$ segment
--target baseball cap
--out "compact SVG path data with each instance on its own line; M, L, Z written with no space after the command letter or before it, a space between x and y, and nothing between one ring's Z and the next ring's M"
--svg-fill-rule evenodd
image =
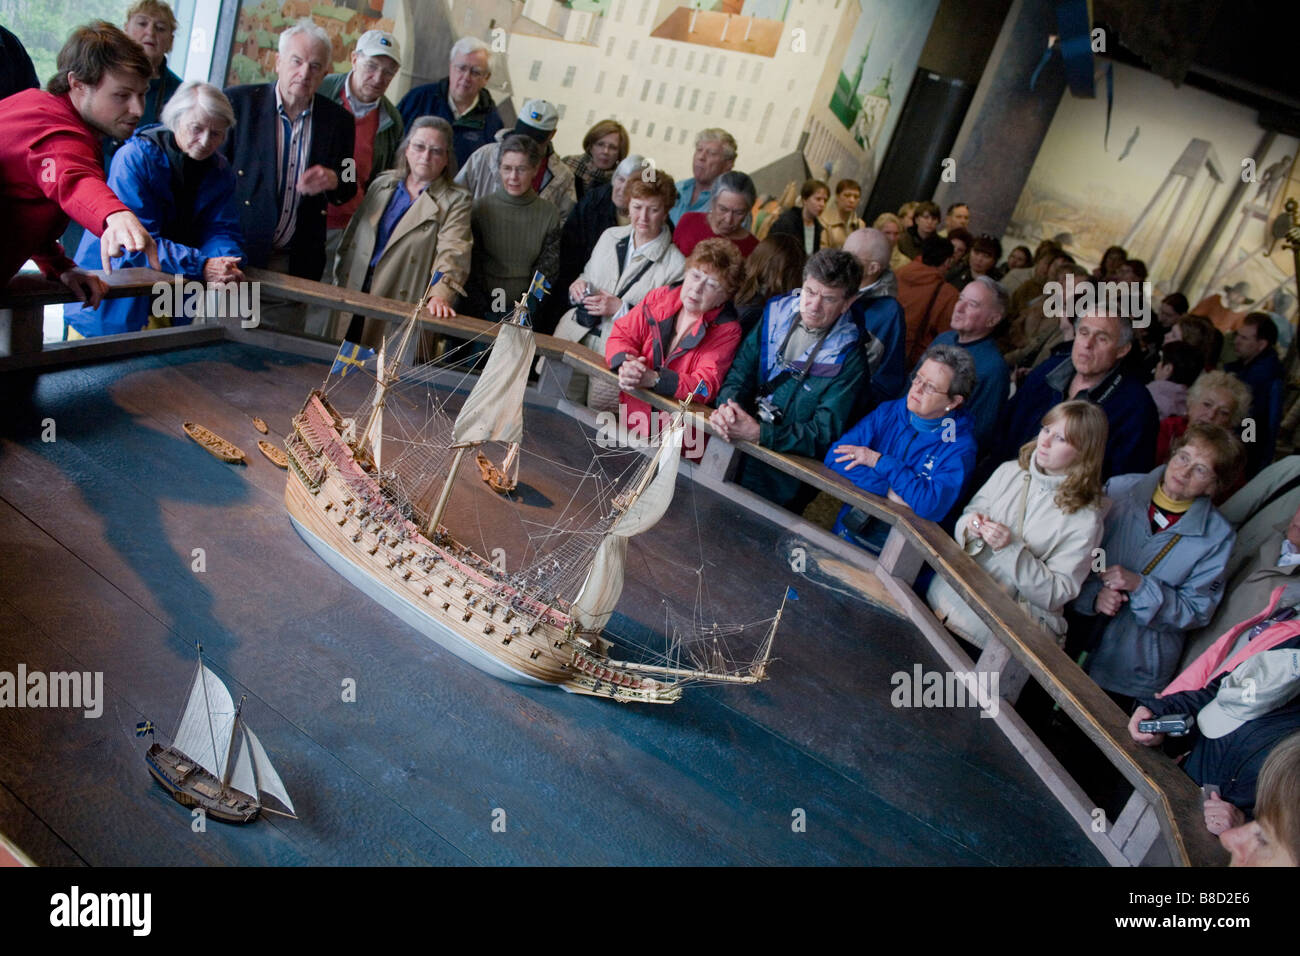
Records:
M518 116L514 132L527 134L540 141L546 139L548 135L556 129L559 117L558 112L554 106L547 101L539 99L526 101Z
M355 52L368 56L386 56L392 58L400 67L400 48L396 39L391 33L378 30L371 30L362 34L356 43Z
M1217 739L1235 731L1248 721L1265 715L1289 701L1300 692L1300 649L1276 649L1256 653L1222 679L1216 698L1199 711L1197 723L1204 736Z

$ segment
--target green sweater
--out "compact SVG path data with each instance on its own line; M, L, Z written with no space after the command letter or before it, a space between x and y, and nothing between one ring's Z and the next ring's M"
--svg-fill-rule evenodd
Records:
M462 310L468 315L499 319L510 313L518 299L528 290L535 270L552 280L558 271L561 219L555 206L530 189L523 197L513 197L500 188L494 192L474 200L472 211L473 248L467 300Z
M820 459L864 410L862 402L870 376L861 348L855 347L846 353L837 373L829 377L812 375L800 382L798 375L788 375L769 397L783 413L778 423L760 422L759 444L775 452ZM743 340L718 395L717 406L732 398L749 413L756 416L764 322L760 322ZM744 487L784 507L799 511L813 495L798 479L747 456L742 461L735 480Z

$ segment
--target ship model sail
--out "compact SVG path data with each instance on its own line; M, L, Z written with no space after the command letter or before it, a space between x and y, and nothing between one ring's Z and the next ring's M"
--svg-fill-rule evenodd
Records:
M285 443L290 465L284 500L294 526L311 548L345 578L410 625L479 669L502 679L629 702L673 703L687 683L755 683L765 678L779 616L750 626L764 628L756 653L740 664L728 659L727 649L742 628L689 627L649 661L614 660L604 630L622 593L629 538L650 530L671 505L681 453L687 402L676 412L651 458L641 457L620 491L597 478L609 501L592 499L589 525L572 533L556 526L541 533L532 564L510 574L456 540L443 523L462 462L473 451L486 478L482 445L502 442L510 448L499 474L517 470L520 445L524 442L523 399L536 348L524 298L499 329L487 362L453 422L440 409L426 370L402 364L425 301L380 349L373 390L356 416L344 417L326 396L332 380L309 394ZM398 385L412 385L422 392L426 419L394 429L386 448L384 430L413 404L398 397ZM333 371L352 372L336 362ZM392 462L387 448L399 449Z
M202 808L208 816L224 822L247 823L264 810L297 819L283 783L258 738L241 718L243 699L237 707L222 680L203 664L201 650L194 680L171 747L153 743L145 756L151 774L184 806Z

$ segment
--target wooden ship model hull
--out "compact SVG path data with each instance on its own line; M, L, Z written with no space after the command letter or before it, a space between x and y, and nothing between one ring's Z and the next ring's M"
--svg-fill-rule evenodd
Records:
M183 806L203 808L207 817L224 822L239 824L251 822L258 816L261 807L255 799L230 788L222 789L221 781L193 760L173 748L154 743L146 755L146 762L152 776Z
M390 503L373 471L367 454L343 438L343 420L319 391L313 391L295 419L286 447L290 464L284 500L293 525L303 539L328 565L386 609L458 657L494 677L521 684L560 686L563 690L628 702L672 703L681 696L682 687L619 666L604 655L609 645L599 634L581 632L564 607L542 603L520 592L496 567L450 537L440 525L434 541Z

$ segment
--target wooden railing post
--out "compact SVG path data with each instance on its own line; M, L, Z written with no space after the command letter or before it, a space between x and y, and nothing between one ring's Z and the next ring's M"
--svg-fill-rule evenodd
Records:
M896 578L909 585L914 582L924 563L923 554L911 545L906 536L898 528L892 527L878 558L879 566Z
M987 643L976 663L976 670L999 674L999 696L1010 704L1014 705L1030 676L1028 670L1014 658L1009 648L995 637Z
M713 435L707 442L699 467L704 474L719 481L731 481L739 465L740 459L736 446ZM693 424L690 426L702 430L702 426Z
M21 356L39 353L43 348L44 305L26 305L21 307L0 310L0 355L9 356Z

